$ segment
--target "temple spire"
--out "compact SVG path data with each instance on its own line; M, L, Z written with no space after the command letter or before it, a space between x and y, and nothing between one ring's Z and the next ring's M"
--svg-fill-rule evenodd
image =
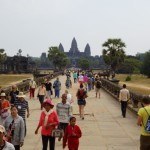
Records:
M84 51L86 56L91 56L91 50L89 44L87 43Z
M64 48L62 44L60 42L59 46L59 50L63 52L64 52Z

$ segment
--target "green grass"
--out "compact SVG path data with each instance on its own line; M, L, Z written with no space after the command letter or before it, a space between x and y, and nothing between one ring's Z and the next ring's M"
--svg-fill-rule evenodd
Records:
M128 89L133 90L131 91L137 92L144 95L150 95L150 78L145 77L147 76L139 75L135 74L131 75L131 81L125 81L125 80L128 75L126 74L116 74L116 78L120 80L119 84L121 85L125 83L127 85Z
M31 78L32 76L32 74L0 74L0 86L2 87L6 87L16 83L20 82L25 79Z

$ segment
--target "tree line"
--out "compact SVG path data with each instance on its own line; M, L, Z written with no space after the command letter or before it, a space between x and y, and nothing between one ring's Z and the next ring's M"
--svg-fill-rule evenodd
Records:
M127 74L140 73L145 75L150 78L150 50L144 53L138 53L136 56L126 55L125 51L126 45L121 39L109 39L103 43L102 46L103 47L102 54L103 59L109 70L115 73L122 73ZM70 60L64 52L59 50L60 49L56 46L51 46L53 47L49 47L48 54L48 58L52 63L55 69L60 70L62 70L69 66L70 66L71 63ZM91 66L97 66L99 63L99 59L95 57L94 60L84 57L78 59L78 67L82 68L83 69L90 69ZM6 54L4 49L0 49L0 64L2 64L7 58L7 54ZM17 54L20 56L22 51L20 49Z

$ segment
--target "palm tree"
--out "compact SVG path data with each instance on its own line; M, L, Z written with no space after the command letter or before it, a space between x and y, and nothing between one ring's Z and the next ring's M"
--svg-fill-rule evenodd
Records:
M108 39L102 46L104 47L103 52L103 58L106 64L110 66L111 72L112 70L115 74L116 69L124 62L125 54L124 48L126 47L125 43L121 41L123 40L120 39Z

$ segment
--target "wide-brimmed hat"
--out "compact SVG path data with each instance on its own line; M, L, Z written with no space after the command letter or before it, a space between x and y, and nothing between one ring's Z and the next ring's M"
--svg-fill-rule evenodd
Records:
M19 92L19 94L15 97L21 98L22 96L22 98L26 97L26 94L25 96L23 92Z
M0 125L0 131L1 133L5 133L5 129L4 126Z
M50 106L54 106L54 105L51 99L46 99L43 103L43 107L47 104L52 105Z
M6 94L5 93L1 93L0 96L1 97L6 97Z

